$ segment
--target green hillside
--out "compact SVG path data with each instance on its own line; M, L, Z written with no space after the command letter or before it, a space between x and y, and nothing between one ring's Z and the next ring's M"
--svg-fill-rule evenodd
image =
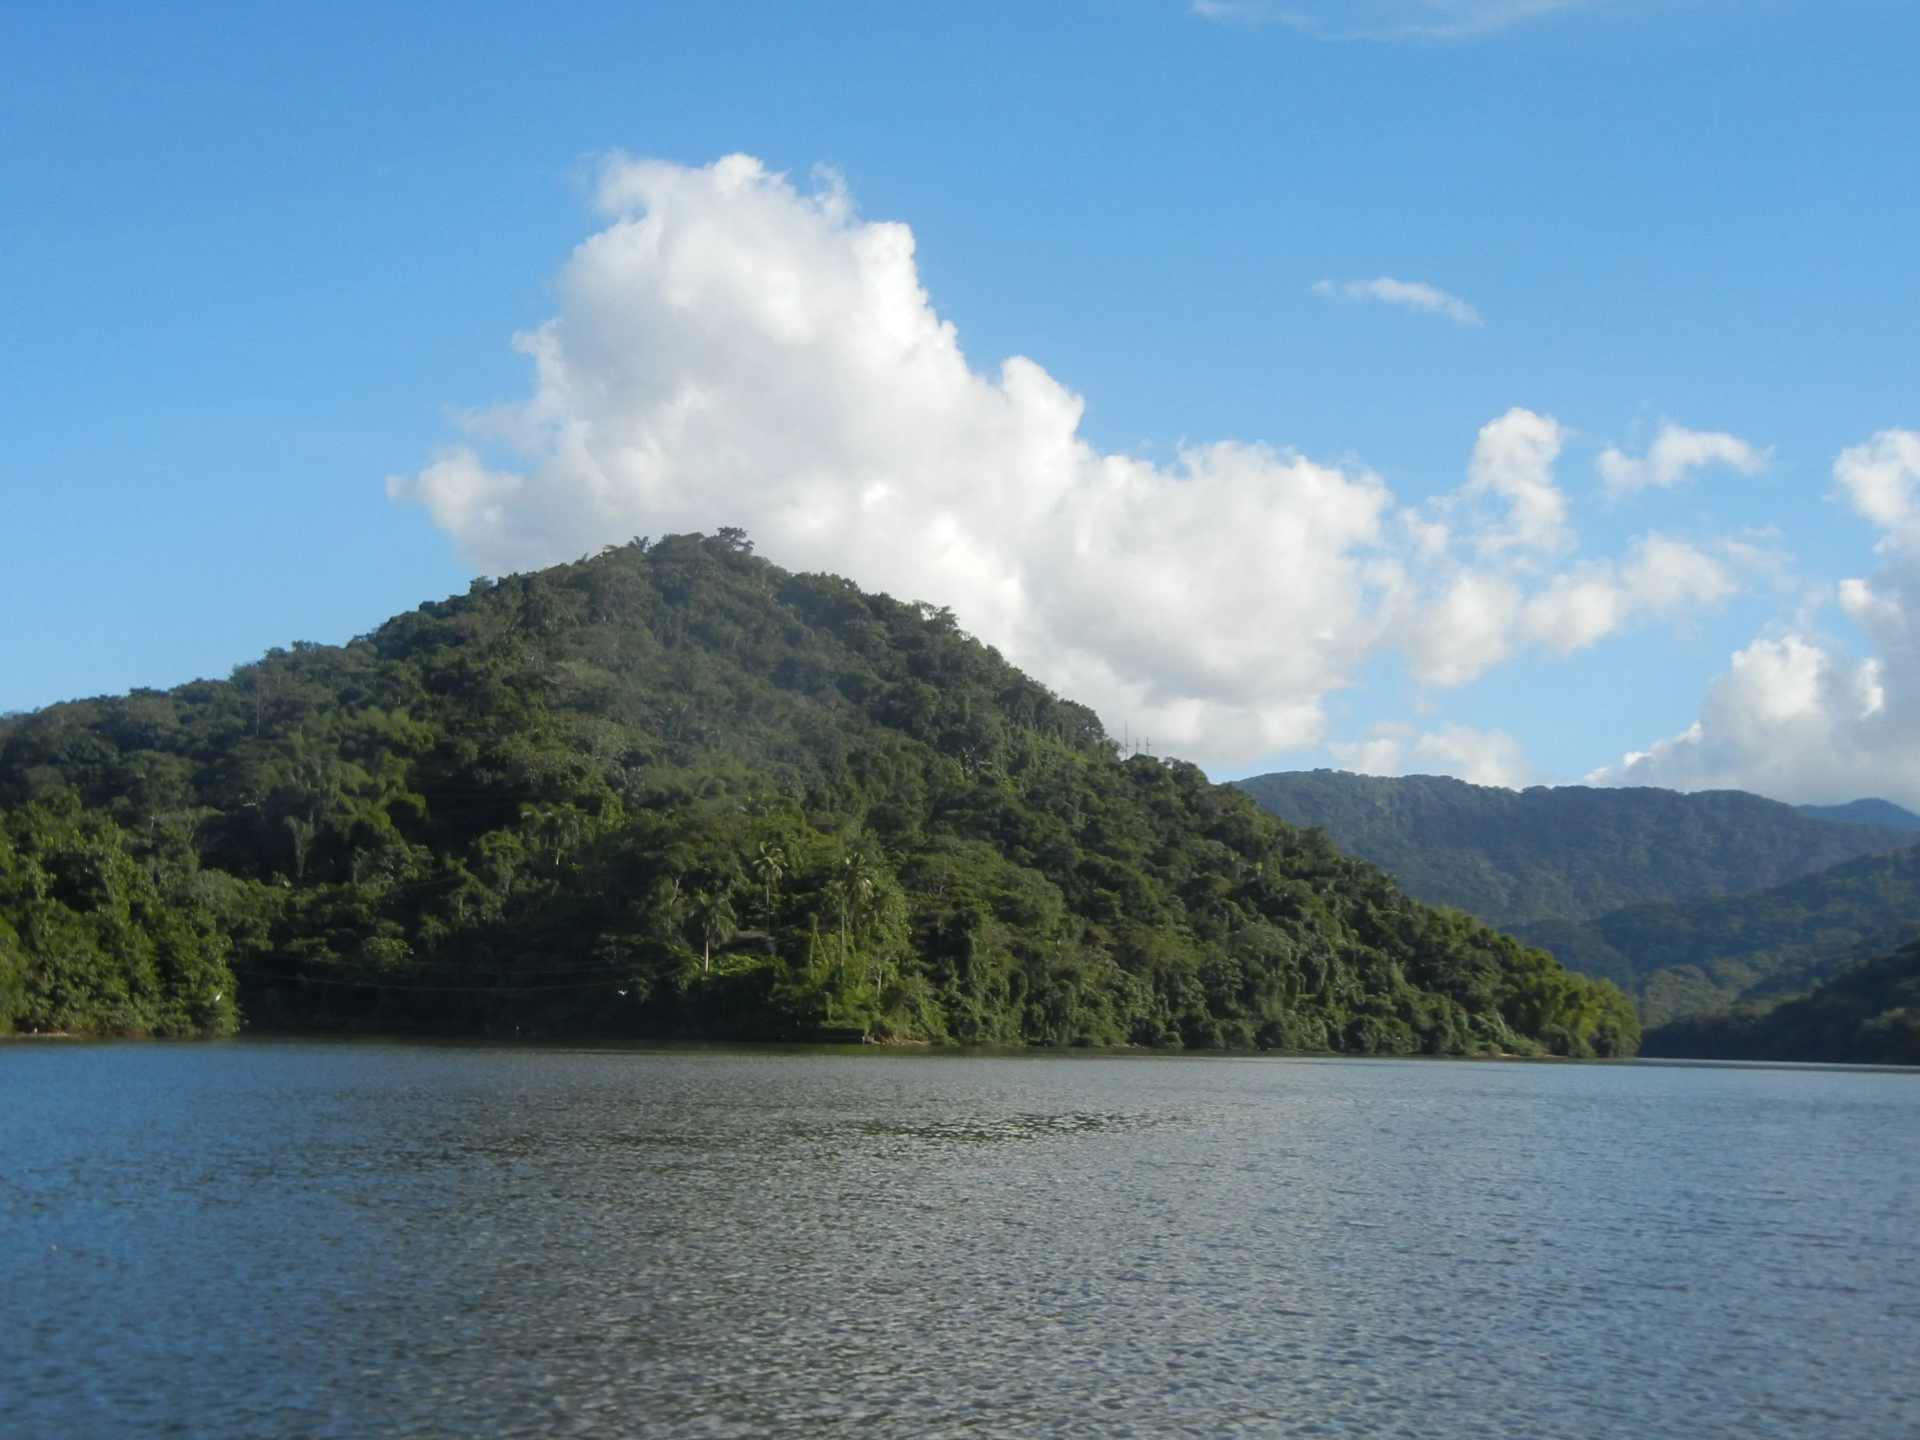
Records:
M1883 952L1920 932L1920 846L1888 854L1864 857L1751 894L1629 908L1586 922L1544 921L1522 927L1523 936L1582 973L1608 978L1639 998L1643 1023L1651 1027L1683 1015L1724 1009L1738 1001L1800 991L1867 955Z
M1283 1047L1367 1052L1631 1053L1638 1025L1626 998L1475 922L1407 899L1384 872L1270 816L1189 765L1119 755L1089 711L1055 697L960 631L951 615L770 566L735 532L635 544L419 608L344 646L296 645L216 681L79 702L0 721L0 804L20 834L73 826L120 877L120 889L33 873L0 893L0 1006L18 1028L218 1029L231 1022L229 968L248 1024L476 1033L887 1037L961 1041ZM96 934L91 967L69 963L79 933ZM121 995L174 996L138 1012Z
M1834 805L1802 805L1795 807L1802 812L1815 817L1853 823L1871 824L1912 832L1920 832L1920 815L1882 799L1870 798Z
M1297 825L1320 826L1345 850L1387 868L1410 894L1433 904L1453 905L1501 927L1525 927L1540 920L1587 920L1631 906L1752 892L1862 856L1912 846L1915 835L1893 827L1819 818L1759 796L1731 791L1684 794L1659 789L1534 788L1519 792L1432 776L1381 778L1322 770L1271 774L1238 782L1265 809Z
M1645 1053L1667 1057L1920 1065L1920 942L1853 966L1822 983L1809 994L1767 1008L1751 1004L1724 1014L1684 1018L1647 1033Z
M145 865L134 858L127 834L104 814L84 811L69 792L0 813L0 1033L19 1021L38 1030L128 1033L231 1032L237 1019L235 978L226 964L232 946L209 906L195 901L194 891L219 882L214 875L171 874L158 853Z

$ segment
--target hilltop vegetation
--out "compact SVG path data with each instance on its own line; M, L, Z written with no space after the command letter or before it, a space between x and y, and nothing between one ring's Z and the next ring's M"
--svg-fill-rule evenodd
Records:
M64 950L20 922L19 886L1 897L13 1020L24 1027L217 1028L231 1023L229 966L250 1024L468 1032L799 1037L843 1033L958 1041L1280 1047L1368 1052L1630 1054L1638 1025L1623 995L1465 917L1413 902L1380 870L1273 818L1189 765L1119 755L1090 712L1048 693L936 611L768 565L734 532L636 544L424 606L349 644L280 650L220 681L64 705L0 722L0 802L23 832L66 824L87 835L121 889L41 886L60 923L109 937L122 910L143 941L98 941L140 985L96 966L55 1000Z
M1432 776L1384 778L1321 770L1272 774L1238 782L1263 808L1297 825L1321 826L1344 849L1390 870L1409 893L1432 904L1452 905L1498 926L1524 928L1543 919L1583 921L1632 906L1749 893L1862 856L1911 847L1916 835L1895 827L1822 818L1736 790L1687 794L1657 789L1533 788L1519 792Z

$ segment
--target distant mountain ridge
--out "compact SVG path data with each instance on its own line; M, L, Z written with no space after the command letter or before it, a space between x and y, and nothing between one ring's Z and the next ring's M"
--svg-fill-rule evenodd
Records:
M1454 906L1500 927L1525 929L1544 921L1585 921L1639 905L1686 902L1758 891L1859 858L1906 848L1917 842L1911 829L1814 814L1746 792L1538 787L1518 792L1438 776L1376 777L1317 770L1271 774L1234 782L1263 808L1295 824L1320 827L1341 847L1394 873L1407 893L1430 903Z
M1920 833L1920 815L1883 799L1869 798L1836 805L1803 805L1795 807L1803 813L1819 818L1850 823L1861 823Z

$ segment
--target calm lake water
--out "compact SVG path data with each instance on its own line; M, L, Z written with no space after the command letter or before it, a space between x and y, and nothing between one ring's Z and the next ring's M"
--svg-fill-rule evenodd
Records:
M1797 1070L1250 1059L936 1056L238 1042L224 1045L16 1044L0 1047L0 1433L31 1437L1068 1435L1894 1437L1920 1435L1920 1075Z

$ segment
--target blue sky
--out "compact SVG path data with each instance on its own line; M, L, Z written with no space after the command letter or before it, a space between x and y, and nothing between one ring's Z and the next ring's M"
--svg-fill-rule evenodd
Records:
M511 338L561 315L567 336L591 330L575 246L646 215L606 200L609 155L658 158L696 178L727 154L754 155L797 217L837 172L854 218L911 227L918 283L979 377L1022 355L1086 403L1078 440L1184 484L1195 446L1254 441L1387 487L1398 512L1448 518L1460 558L1534 595L1589 564L1626 572L1650 532L1705 556L1720 574L1574 648L1520 638L1464 681L1385 620L1283 686L1248 682L1247 665L1289 666L1288 637L1321 621L1263 589L1213 595L1193 623L1247 632L1248 654L1190 675L1146 632L1105 639L1084 586L1053 615L960 618L1136 733L1157 727L1220 774L1325 762L1567 781L1652 751L1628 779L1686 786L1737 783L1793 799L1920 798L1920 668L1903 657L1908 520L1834 472L1841 454L1920 426L1920 144L1920 6L1886 0L1647 0L1617 4L1289 3L1201 9L1175 4L697 6L12 6L0 18L0 401L10 442L0 454L0 710L217 673L291 639L341 640L539 544L483 540L448 507L389 498L388 476L421 477L451 446L476 445L489 474L539 471L553 456L476 439L463 411L529 401L537 383ZM1482 428L1517 409L1558 422L1552 477L1578 541L1494 554L1459 509ZM757 476L659 513L745 524L770 555L902 589L853 539L818 554L793 541ZM1764 468L1701 465L1668 485L1607 494L1595 460L1610 447L1638 459L1667 424L1745 441ZM1343 288L1387 278L1458 297L1475 321ZM1151 510L1110 519L1136 580L1155 555ZM1185 593L1210 533L1191 524L1168 552L1167 594ZM520 509L530 536L597 534L552 502ZM1870 472L1906 496L1904 450ZM1046 556L1022 552L1007 573L1035 584ZM1411 605L1437 608L1450 580L1428 578ZM693 190L681 213L730 224ZM961 577L935 600L988 593Z

